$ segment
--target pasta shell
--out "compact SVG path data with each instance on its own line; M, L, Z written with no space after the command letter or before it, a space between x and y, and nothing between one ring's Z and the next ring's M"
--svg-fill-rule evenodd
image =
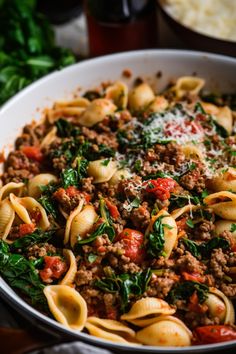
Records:
M200 149L196 146L195 145L187 144L182 147L182 150L184 154L187 159L196 159L203 160L203 154Z
M224 219L236 221L236 195L233 193L226 191L222 191L220 192L208 195L204 200L204 203L212 209L216 215L217 215Z
M209 188L215 192L225 191L229 190L233 192L236 192L236 169L231 167L229 167L225 170L223 169L219 169L216 174L212 179L208 181L208 188Z
M83 97L79 97L77 98L72 100L64 101L58 101L56 102L54 107L56 108L67 107L81 107L86 108L90 103L91 102L87 99Z
M10 193L14 193L15 195L20 196L22 194L25 184L21 182L19 183L11 182L1 187L0 192L0 201L1 201L7 197Z
M39 174L34 177L29 181L28 186L28 193L30 197L36 198L36 199L40 197L41 193L41 188L39 187L48 185L50 183L55 182L57 181L57 177L51 174L47 173L42 173L44 174Z
M124 109L127 107L128 101L128 88L126 84L120 81L118 81L113 84L106 89L105 98L106 98L113 101L116 106L120 109Z
M207 304L209 313L210 313L213 318L216 317L220 318L221 323L228 324L234 324L235 320L235 314L234 307L232 303L224 293L219 290L215 288L211 287L209 290L209 294L207 300L206 298L205 304Z
M147 111L151 113L158 112L162 112L166 110L169 104L167 99L163 96L159 95L161 96L156 96L154 100L150 103L147 109Z
M52 124L58 119L61 117L78 117L78 118L82 115L85 110L85 108L83 107L62 107L58 108L54 108L47 111L47 119L50 124Z
M152 297L147 297L139 300L135 302L128 313L122 315L120 319L130 322L135 325L142 327L144 327L153 323L154 323L159 315L170 315L175 313L175 309L170 307L168 303L164 300Z
M10 196L10 201L12 206L16 213L23 222L27 224L31 224L33 222L29 213L34 213L35 211L39 211L41 215L41 216L37 224L42 230L45 230L49 228L50 224L46 213L44 209L39 202L37 202L34 198L30 197L26 197L20 198L16 197L15 195L11 193Z
M197 95L203 87L205 84L205 80L192 76L182 76L184 77L180 77L176 82L176 84L173 88L178 99L179 98L180 99L181 98L187 94L193 95Z
M155 323L141 330L136 333L136 337L138 341L146 345L161 346L191 346L191 339L192 335L191 331L187 328L183 322L175 317L171 316L160 316Z
M166 258L169 258L173 248L175 245L177 241L177 226L174 218L164 209L162 209L158 214L153 216L145 234L147 235L152 231L153 227L154 224L157 219L161 217L162 218L162 222L164 233L164 237L165 241L163 250Z
M92 101L86 108L82 115L79 117L78 122L82 125L87 127L91 127L96 124L102 121L105 117L110 115L114 113L117 108L111 101L105 98L100 98Z
M194 211L199 209L202 207L199 205L195 205L189 204L181 208L175 209L171 214L171 215L175 220L179 218L182 215L186 213L190 213L190 214Z
M97 213L92 205L85 205L82 211L74 217L71 223L70 236L70 241L71 247L73 247L77 241L78 237L83 238L90 232L94 224L98 217Z
M85 327L89 332L91 334L98 337L109 340L113 342L127 343L131 341L134 341L135 337L135 332L130 328L122 323L118 321L106 319L102 319L95 317L88 317Z
M126 169L119 169L121 170L117 170L113 175L109 181L110 186L111 185L115 185L118 184L120 180L127 179L128 179L132 177L132 174Z
M74 254L71 250L67 249L64 249L63 252L64 257L66 258L67 264L69 264L69 268L63 279L60 282L61 285L67 285L71 286L73 284L74 280L77 270L77 263Z
M9 200L8 199L4 199L4 200L0 202L0 238L5 241L9 233L15 217L15 212Z
M89 176L94 178L93 183L101 183L109 181L117 170L117 166L115 162L111 160L107 163L106 164L106 159L100 159L102 160L97 160L89 162L87 172Z
M48 304L50 310L53 315L57 321L69 328L80 331L83 329L87 318L87 306L85 301L81 295L73 288L67 285L49 285L44 288L44 293L46 297Z
M128 100L129 108L132 110L136 111L141 110L147 107L155 98L154 92L153 91L149 84L145 83L141 83L141 84L137 86L130 91Z
M76 215L79 214L82 209L84 203L83 199L81 199L78 206L71 212L67 220L66 225L64 239L64 244L67 244L69 242L71 226L73 220Z
M40 145L40 147L41 149L47 147L45 146L49 146L56 138L57 132L57 128L58 127L54 126L43 139Z
M220 235L221 233L225 231L229 231L231 232L234 239L236 242L236 230L232 232L232 224L236 223L232 220L219 220L214 223L215 227L215 231L216 235Z
M218 123L219 124L224 127L226 131L230 134L232 134L233 122L233 117L232 112L228 106L223 106L225 107L218 107L218 112L215 116Z

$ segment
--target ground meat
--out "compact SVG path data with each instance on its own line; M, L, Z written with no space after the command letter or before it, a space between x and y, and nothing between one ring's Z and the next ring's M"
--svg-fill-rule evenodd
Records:
M223 238L228 241L231 247L233 246L235 241L234 240L232 233L229 231L226 230L224 231L221 233L220 233L219 237Z
M236 298L236 284L228 284L222 283L220 286L220 288L225 295L231 298Z
M171 142L165 145L159 144L155 145L154 150L155 154L154 156L152 152L151 155L151 159L155 158L157 161L161 161L174 166L177 167L181 166L185 160L185 156L182 150L181 145L176 144L176 143ZM147 160L150 159L150 150L148 150L147 154L149 155L149 159L147 155Z
M200 193L206 188L206 184L204 174L205 173L203 164L197 163L196 162L196 167L191 171L187 172L185 175L180 178L180 182L179 182L182 187L190 191L195 191L199 193Z
M29 259L35 259L39 257L43 257L47 255L48 253L52 254L56 254L56 248L52 245L48 243L46 243L42 246L36 245L34 245L28 248L28 250L27 255Z
M62 208L62 209L68 213L69 213L77 207L81 200L82 199L84 199L84 195L79 191L73 195L71 196L67 194L67 190L63 189L64 188L59 188L53 195L53 197L59 204Z
M118 319L118 311L116 307L117 303L117 294L107 293L108 294L104 294L103 298L106 314L106 318L114 320Z
M134 226L139 230L141 230L146 229L150 221L150 213L147 207L149 203L145 202L137 208L133 208L131 212L130 218Z
M119 269L122 271L120 272L129 273L137 273L141 271L141 268L136 264L132 262L130 263L131 262L123 264L121 262L119 265ZM124 260L124 256L121 256L121 260Z
M59 156L61 157L56 157L52 159L52 165L55 170L60 171L64 170L67 166L67 160L65 156L63 155Z
M77 271L75 278L75 282L78 286L85 285L89 284L93 278L93 273L89 270L81 270Z
M153 280L151 280L150 284L147 291L147 295L151 297L156 297L164 299L168 294L171 289L175 283L175 280L167 277L157 277Z
M90 195L92 195L95 189L95 187L92 183L93 179L93 177L89 177L87 178L83 178L81 181L81 190L89 194Z
M118 148L118 144L115 133L110 132L98 133L94 130L90 129L86 127L82 127L82 134L89 140L94 142L98 144L98 145L103 144L108 146L111 148L116 150Z
M40 173L39 164L36 162L31 161L27 158L24 153L18 150L17 150L10 153L6 162L6 171L3 175L2 178L4 183L13 182L19 182L24 180L25 179L29 179L33 177L35 175Z
M128 198L131 200L132 200L137 197L138 198L140 199L141 198L142 190L142 178L136 175L131 179L129 180L121 180L119 183L118 188L118 192L122 194L125 194L126 198Z
M193 238L198 239L196 240L206 241L210 240L212 238L212 234L215 228L215 226L213 222L212 221L204 220L204 221L196 225L196 226L193 231Z
M227 262L228 256L224 254L221 248L217 249L214 249L212 252L209 264L211 273L213 274L215 278L217 278L222 279L224 276L228 271Z
M186 253L179 258L176 262L176 266L180 271L181 272L183 271L191 273L197 273L201 274L206 268L206 266L194 257L190 252L186 251Z

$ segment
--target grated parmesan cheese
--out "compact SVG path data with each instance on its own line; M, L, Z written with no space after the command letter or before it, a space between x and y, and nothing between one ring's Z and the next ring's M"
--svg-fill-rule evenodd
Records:
M163 3L167 12L174 18L183 24L201 33L214 37L227 40L236 41L236 0L164 0Z

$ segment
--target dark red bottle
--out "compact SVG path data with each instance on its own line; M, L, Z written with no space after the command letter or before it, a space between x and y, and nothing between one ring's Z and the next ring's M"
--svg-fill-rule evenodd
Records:
M94 56L123 51L133 50L138 49L153 48L157 46L157 34L156 11L156 5L154 0L85 0L89 39L90 55Z

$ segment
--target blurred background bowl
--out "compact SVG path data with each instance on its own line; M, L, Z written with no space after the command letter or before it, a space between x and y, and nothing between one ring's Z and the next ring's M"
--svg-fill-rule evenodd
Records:
M219 39L215 37L206 35L196 31L191 28L186 26L180 22L171 15L169 13L166 8L165 1L161 0L156 0L160 11L160 15L167 24L170 30L176 34L184 44L193 49L211 52L228 55L236 57L236 41L227 40Z

